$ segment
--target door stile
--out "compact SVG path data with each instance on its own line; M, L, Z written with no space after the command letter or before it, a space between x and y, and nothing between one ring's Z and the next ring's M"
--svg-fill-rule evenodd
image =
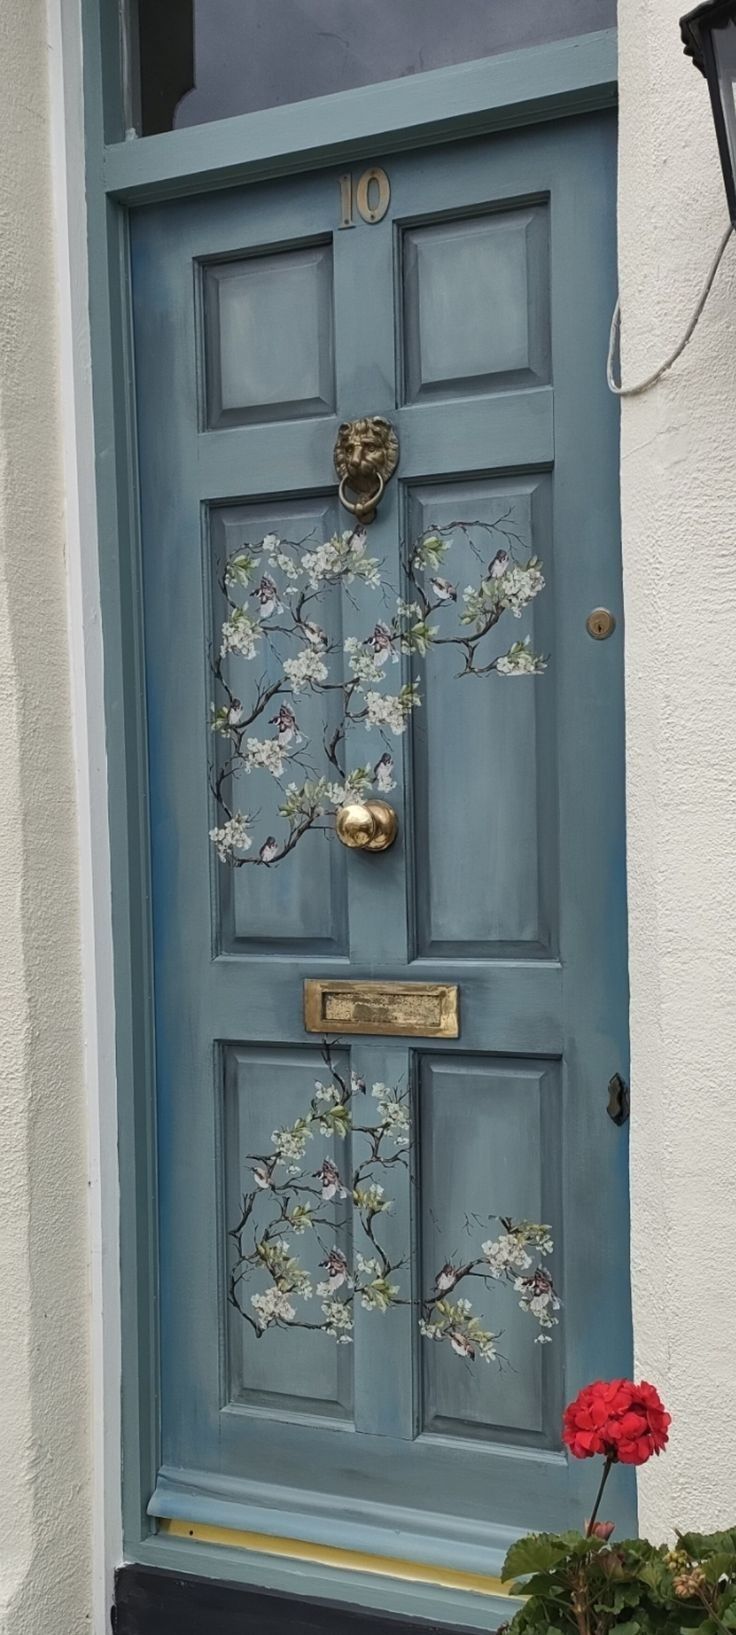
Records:
M618 561L619 507L615 461L600 458L602 433L611 447L617 439L617 406L609 394L601 364L615 292L615 221L606 206L606 188L592 194L585 164L595 162L602 176L616 161L598 129L591 131L585 154L575 148L573 127L564 129L569 186L559 189L551 215L552 257L559 274L552 288L553 368L558 375L574 366L578 394L558 392L556 403L556 531L560 568L570 592L557 602L559 660L556 685L566 702L566 731L559 733L559 848L561 877L575 881L575 889L560 898L560 954L563 965L563 1008L566 1128L563 1185L571 1220L597 1209L597 1231L588 1241L568 1232L563 1255L569 1331L578 1335L575 1359L565 1379L568 1397L588 1379L628 1371L632 1363L628 1291L628 1230L627 1134L606 1117L606 1089L613 1072L627 1073L627 962L624 787L616 746L623 744L624 730L620 635L605 643L591 640L584 623L591 608L602 603L622 619L622 591ZM605 1196L592 1197L588 1178L591 1156L603 1151L610 1180ZM588 770L602 743L611 748L610 775L594 779ZM580 325L601 338L599 352L576 345ZM634 1507L633 1483L623 1470L618 1473L619 1494ZM590 1304L590 1287L611 1290L611 1298ZM581 229L577 203L585 196L589 227ZM580 402L592 405L589 416L581 413Z
M400 1288L402 1302L383 1315L355 1303L355 1428L367 1434L411 1441L415 1434L418 1417L417 1321L418 1317L414 1236L415 1165L413 1144L404 1153L397 1152L385 1174L376 1170L376 1178L393 1206L376 1218L376 1231L392 1262L403 1262L389 1281ZM356 1040L351 1054L355 1067L366 1080L366 1094L354 1097L353 1116L356 1123L367 1125L377 1123L378 1103L372 1092L374 1084L383 1083L407 1095L413 1139L416 1127L416 1111L410 1050L394 1040ZM355 1219L354 1242L369 1257L375 1254ZM356 1144L365 1149L366 1137L354 1138L353 1151L357 1162Z
M360 221L356 229L337 231L334 238L335 276L335 353L337 364L337 400L346 419L381 414L394 423L393 244L390 217L372 227ZM353 765L375 763L387 749L392 754L394 788L385 796L399 816L399 835L388 852L373 856L349 855L347 869L351 959L368 976L383 977L406 964L408 949L404 861L407 842L406 769L406 735L397 739L374 728L369 732L353 732L347 747ZM367 606L373 619L389 621L393 610L389 592L400 594L397 544L402 454L400 449L397 473L388 483L374 522L367 526L366 554L379 560L381 577L388 581L391 590L361 591L357 599L347 585L342 595L344 638L365 639ZM398 692L403 680L403 664L388 662L392 692ZM356 519L339 506L338 531L352 527ZM376 887L380 884L381 905L377 908Z

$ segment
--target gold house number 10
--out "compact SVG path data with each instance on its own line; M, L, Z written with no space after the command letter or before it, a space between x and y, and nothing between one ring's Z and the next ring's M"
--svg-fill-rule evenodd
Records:
M368 224L376 224L385 217L389 207L391 195L389 177L381 167L372 167L361 174L354 191L352 174L346 173L339 180L341 217L339 225L341 230L356 226L353 216L354 202L362 220Z

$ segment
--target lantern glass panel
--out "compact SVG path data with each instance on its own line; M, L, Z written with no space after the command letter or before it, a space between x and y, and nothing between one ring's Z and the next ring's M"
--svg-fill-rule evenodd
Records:
M714 61L717 76L722 124L720 135L724 173L728 194L732 220L736 218L736 21L729 21L726 25L714 27L711 36Z

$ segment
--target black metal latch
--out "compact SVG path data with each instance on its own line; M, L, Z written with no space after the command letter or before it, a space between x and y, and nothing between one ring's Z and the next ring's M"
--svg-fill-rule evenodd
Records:
M622 1126L628 1121L630 1114L630 1090L628 1085L617 1072L609 1081L607 1111L610 1118L618 1126Z

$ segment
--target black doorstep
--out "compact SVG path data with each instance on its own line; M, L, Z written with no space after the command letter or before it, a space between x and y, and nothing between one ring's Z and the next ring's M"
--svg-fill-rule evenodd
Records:
M149 1567L131 1565L121 1568L116 1575L115 1604L112 1613L113 1635L448 1635L448 1627L402 1617L381 1615L334 1602L310 1601L295 1596L258 1591L239 1584L184 1575ZM455 1626L451 1635L474 1635Z

